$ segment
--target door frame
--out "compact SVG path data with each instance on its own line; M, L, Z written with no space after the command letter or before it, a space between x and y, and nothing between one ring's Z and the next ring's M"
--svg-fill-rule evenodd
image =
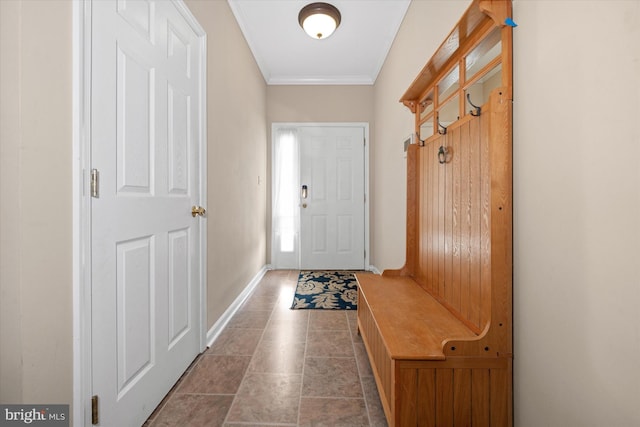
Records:
M282 128L293 128L297 129L307 127L359 127L363 128L365 141L364 148L364 193L365 198L364 205L364 244L365 250L364 265L367 270L371 270L370 257L370 211L369 202L370 198L369 185L369 148L370 144L369 131L369 122L272 122L271 128L270 161L270 184L270 199L269 220L270 234L269 238L270 246L270 261L273 265L273 249L274 245L273 214L274 184L275 171L273 170L274 160L274 150L275 140L278 130Z
M74 426L81 427L91 424L91 393L92 389L91 374L91 323L92 319L91 304L91 257L91 198L89 193L91 161L91 36L92 0L73 1L72 66L72 157L72 248L72 269L73 379L72 416ZM171 0L199 38L199 48L202 60L197 71L202 90L199 98L200 110L200 126L198 138L199 160L199 199L202 206L207 206L207 136L206 85L207 41L205 32L182 0ZM199 316L200 321L199 346L201 352L206 347L207 233L207 221L201 221L200 227Z

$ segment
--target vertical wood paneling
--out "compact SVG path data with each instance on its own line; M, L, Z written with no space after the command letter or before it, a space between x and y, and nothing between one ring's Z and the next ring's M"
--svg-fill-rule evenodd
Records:
M436 413L435 409L436 401L436 382L435 384L436 373L436 369L418 369L418 406L417 411L418 417L416 425L423 427L437 427L436 420Z
M452 143L454 135L458 135L458 132L450 132L445 135L446 145L449 152L446 165L441 165L444 169L445 173L444 192L444 210L443 214L444 218L444 271L443 271L445 291L443 297L453 308L457 309L454 296L456 285L453 281L452 269L453 263L452 253L453 239L453 228L452 224L453 212L453 176L454 169L451 163L451 157L453 153Z
M460 215L461 191L461 184L460 177L462 164L460 155L461 143L461 129L456 129L452 136L452 160L450 166L452 170L452 189L451 193L452 205L451 217L452 227L451 231L452 237L451 268L451 282L450 286L452 289L450 305L459 312L461 311L461 288L460 284L461 272L460 240L461 238Z
M357 313L362 336L367 346L372 367L374 374L380 385L379 392L382 403L385 408L385 412L391 413L391 405L393 382L392 373L391 371L393 362L388 353L368 305L361 292L359 290L359 301L363 302L359 304Z
M439 251L439 236L440 232L439 225L439 197L440 193L439 188L440 183L439 174L437 151L440 143L440 139L437 139L431 148L431 157L429 166L432 172L432 197L430 214L432 218L433 235L432 236L432 268L434 272L433 278L432 289L435 295L439 295L440 276Z
M471 388L472 426L477 427L490 427L490 371L486 369L472 369Z
M479 132L480 118L475 118L469 122L469 145L470 179L469 183L470 189L470 234L469 238L470 258L469 272L470 276L469 285L470 300L476 302L471 305L468 320L480 329L480 277L481 273L480 268L481 264L480 259L480 236L481 188L480 165L480 136Z
M438 199L437 204L438 208L437 213L437 232L438 276L438 294L441 298L445 299L445 247L445 199L446 185L445 178L446 164L439 164L438 159L437 150L436 152L436 160L435 164L437 172L438 183L437 181ZM446 145L446 135L438 139L439 146L435 149L438 150L441 145Z
M454 427L453 420L454 420L453 413L453 369L437 369L435 377L436 389L435 409L436 419L436 425L439 427Z
M422 214L427 216L427 220L429 233L429 239L427 243L427 250L425 254L427 258L427 287L432 293L434 290L434 284L437 280L437 263L434 262L435 249L434 244L435 240L434 237L438 231L435 223L433 214L435 186L433 160L433 148L436 144L433 142L426 147L427 153L427 157L425 165L426 171L425 175L428 176L427 191L427 204Z
M445 254L444 277L446 291L445 298L455 310L460 311L460 284L453 280L453 239L454 207L454 199L453 195L455 186L453 177L455 176L456 169L453 163L453 158L457 157L456 154L456 146L461 133L457 130L448 134L447 139L448 148L451 156L447 165L445 180L446 184L445 199Z
M429 180L427 163L428 159L428 150L422 148L420 151L420 163L421 177L420 182L421 188L420 199L421 197L420 205L421 207L420 212L425 212L425 210L429 204L428 193L430 184ZM426 254L428 250L429 238L431 234L430 226L428 219L425 215L420 215L420 220L421 227L420 231L421 235L421 249L418 254ZM429 282L425 272L429 271L428 258L422 255L420 257L420 267L418 271L417 278L419 282L425 284Z
M420 285L443 301L471 326L481 331L489 320L491 311L490 297L491 289L491 184L488 125L483 126L485 113L479 118L472 118L420 148L418 164L420 179L418 185L419 194L418 223L419 249L415 279ZM449 147L450 157L446 164L438 163L438 150L441 145Z
M471 398L471 385L472 377L470 369L455 369L453 385L454 389L454 400L453 404L454 408L454 426L471 426L471 415L472 411Z
M480 229L480 246L481 270L480 285L481 289L480 308L481 312L480 324L483 325L490 320L491 312L491 231L490 225L491 205L491 181L489 139L489 127L488 120L489 114L485 114L481 116L480 125L480 146L481 156L480 165L482 181L481 186L482 209Z
M463 317L468 319L471 309L472 304L470 300L469 289L469 276L470 254L469 240L470 236L470 198L469 173L470 169L469 156L469 132L466 126L461 131L460 149L461 167L459 180L461 188L461 199L460 203L461 213L460 236L461 259L460 280L461 306L460 312Z
M402 412L396 412L395 425L403 426L447 427L446 426L498 427L511 425L510 401L511 387L508 381L510 369L503 367L474 367L472 362L468 368L448 368L445 361L443 367L419 367L415 369L399 369L400 383L396 384L397 402L397 410Z
M423 213L427 202L428 182L426 176L428 172L424 165L427 154L424 147L420 147L418 152L419 154L419 160L418 164L419 170L419 184L420 188L419 207L416 212L417 216L417 221L420 225L419 229L420 237L418 244L419 245L417 267L413 278L425 289L427 280L426 276L427 266L427 257L423 254L426 254L427 250L428 237L430 232L426 218Z
M433 234L432 219L430 214L432 189L432 170L429 166L431 155L431 145L428 145L423 148L425 155L423 166L425 168L424 172L425 186L425 204L421 214L424 218L426 226L426 230L428 237L425 242L424 252L420 255L426 258L426 271L422 272L425 278L425 288L431 291L431 286L433 278L432 247L432 238Z
M418 425L418 418L417 409L419 400L418 385L418 369L398 369L398 374L399 386L397 390L398 394L396 398L396 414L397 420L396 424L399 426L414 426Z
M424 206L425 198L424 193L425 189L424 172L425 170L423 164L424 151L420 148L417 152L417 157L418 170L416 186L417 186L417 207L416 212L421 212ZM424 250L424 246L427 233L426 233L424 221L422 215L418 215L416 219L416 235L417 253L421 254ZM425 269L424 265L425 261L423 257L420 255L416 260L414 276L420 283L422 280L422 273Z
M506 426L511 425L511 389L510 372L506 369L493 369L490 374L490 410L491 426Z
M407 197L406 212L407 216L406 221L406 264L402 271L406 274L414 274L417 267L417 263L419 246L418 247L419 238L416 234L418 230L418 223L417 216L420 208L417 196L420 169L418 159L419 147L413 144L409 146L407 154Z

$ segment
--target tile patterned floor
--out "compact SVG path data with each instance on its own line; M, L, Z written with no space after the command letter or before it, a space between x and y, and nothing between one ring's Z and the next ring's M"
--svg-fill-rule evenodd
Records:
M362 339L357 335L356 312L336 310L290 310L299 271L268 271L261 282L210 348L197 359L144 425L150 427L183 427L218 426L222 427L301 426L387 426Z

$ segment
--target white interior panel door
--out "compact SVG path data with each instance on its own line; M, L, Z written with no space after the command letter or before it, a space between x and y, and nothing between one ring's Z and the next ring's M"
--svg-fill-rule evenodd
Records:
M200 276L202 218L192 216L191 207L200 203L200 95L203 88L199 71L203 59L200 47L201 39L186 19L184 6L170 1L136 0L101 0L92 2L91 167L99 173L98 196L92 199L92 325L92 391L97 397L101 426L140 426L200 351Z
M299 132L300 148L300 242L301 252L300 256L302 269L365 269L365 240L364 211L365 207L364 162L364 127L344 127L302 127Z

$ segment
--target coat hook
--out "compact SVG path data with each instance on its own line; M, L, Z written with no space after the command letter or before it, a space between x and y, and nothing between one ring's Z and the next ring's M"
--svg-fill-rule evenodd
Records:
M447 127L446 127L441 124L439 118L439 114L437 118L438 129L438 133L441 135L445 135L447 132ZM439 129L442 128L442 130Z
M444 164L447 162L448 154L448 148L445 146L441 146L439 147L438 156L438 160L440 164Z
M470 94L468 92L467 94L467 100L469 103L474 109L475 110L470 110L470 114L475 117L477 117L481 115L481 107L479 106L474 105L470 98Z

